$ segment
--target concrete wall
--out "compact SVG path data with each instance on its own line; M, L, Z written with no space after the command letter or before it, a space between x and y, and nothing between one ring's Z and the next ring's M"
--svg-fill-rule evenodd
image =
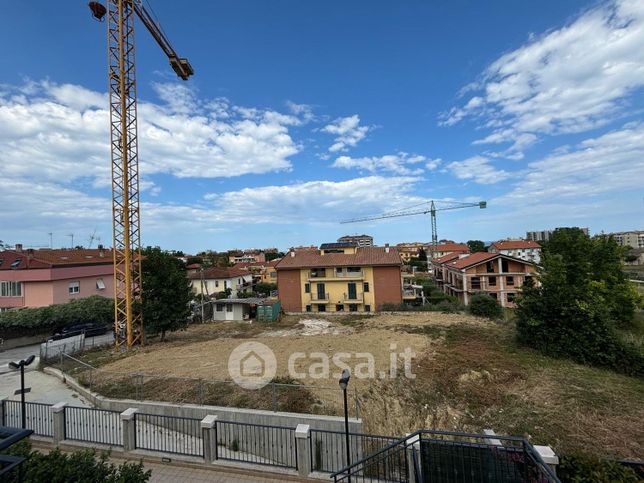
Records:
M373 289L376 307L373 307L372 310L379 310L380 306L385 303L391 303L398 304L402 303L402 286L401 269L398 265L394 267L374 267L374 277Z

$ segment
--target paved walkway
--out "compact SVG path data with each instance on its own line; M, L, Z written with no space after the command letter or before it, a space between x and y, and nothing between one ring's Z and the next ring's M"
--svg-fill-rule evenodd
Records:
M248 482L257 483L283 483L297 480L288 480L275 476L263 476L247 475L236 473L224 472L220 470L189 468L156 463L152 463L144 462L144 466L148 469L152 470L152 476L149 483L171 483L180 482L203 483L244 483Z
M27 370L25 373L25 386L31 388L31 392L27 393L25 398L27 402L38 402L52 404L59 402L66 402L71 405L91 407L92 406L74 391L57 378L36 370ZM20 371L12 371L0 375L0 399L7 398L13 400L20 400L20 395L14 395L15 390L20 388Z

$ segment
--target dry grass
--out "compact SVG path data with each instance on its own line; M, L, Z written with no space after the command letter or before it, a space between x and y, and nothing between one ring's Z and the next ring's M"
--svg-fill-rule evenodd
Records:
M429 428L478 432L490 427L500 434L526 435L539 444L551 444L556 450L641 459L644 454L644 380L546 357L515 345L513 324L503 324L465 315L428 312L390 315L325 317L338 328L337 334L300 335L298 321L308 317L286 317L276 324L217 323L191 327L188 331L170 334L168 342L152 344L124 358L102 354L98 361L106 370L197 377L207 379L227 379L227 361L231 350L243 341L254 340L268 345L278 357L278 376L286 376L287 358L294 351L332 353L339 352L371 352L375 358L377 372L388 369L391 342L400 349L410 346L417 354L413 367L416 378L377 379L372 381L353 379L350 384L360 392L360 408L366 431L381 434L400 434L420 428ZM301 382L312 386L309 396L294 401L302 408L330 414L340 410L335 370L331 379L318 379L307 376ZM246 407L266 407L268 394L250 395L226 390L222 387L211 389L207 403L238 405ZM170 400L183 401L195 396L195 389L167 386L148 386L150 396L164 393ZM297 369L307 369L302 361Z

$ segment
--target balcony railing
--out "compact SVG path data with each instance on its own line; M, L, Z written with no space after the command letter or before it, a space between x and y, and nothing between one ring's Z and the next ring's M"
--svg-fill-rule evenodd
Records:
M344 293L343 296L343 300L346 302L353 302L362 303L363 299L363 293L350 294Z
M308 278L317 280L324 279L364 279L364 270L350 272L346 271L338 272L328 268L325 272L315 271L310 270Z
M329 293L320 294L316 293L312 293L310 294L311 298L311 301L328 301L329 299Z

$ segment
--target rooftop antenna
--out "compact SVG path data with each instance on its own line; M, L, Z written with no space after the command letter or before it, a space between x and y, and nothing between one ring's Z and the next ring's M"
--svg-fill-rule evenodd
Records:
M96 234L96 228L95 228L92 234L91 236L90 234L88 248L92 248L93 242L96 240L100 241L100 237L97 237Z
M69 237L71 237L71 246L70 248L74 249L74 235L73 233L66 235Z
M53 232L50 232L48 233L49 237L49 248L52 249L53 247Z

